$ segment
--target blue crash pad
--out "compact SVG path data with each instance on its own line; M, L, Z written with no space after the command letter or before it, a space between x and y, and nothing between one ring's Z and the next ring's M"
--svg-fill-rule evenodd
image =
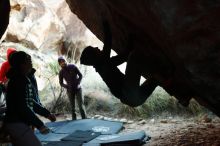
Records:
M43 135L39 133L35 133L35 134L40 141L42 142L46 142L59 141L63 138L69 135L70 134L61 134L51 133L51 132L45 135Z
M63 126L64 126L68 123L72 121L69 120L65 120L67 121L61 121L53 122L49 122L45 123L46 126L50 128L50 129L53 133L57 133L55 131ZM34 132L37 134L40 132L37 130Z
M55 141L53 142L49 142L42 145L44 146L82 146L82 144L80 143L69 141Z
M86 131L82 131L78 130L74 132L75 133L70 134L67 136L61 139L63 141L69 141L80 142L85 143L90 141L97 137L101 134L100 132Z
M94 119L84 119L82 120L68 121L54 122L50 122L45 124L51 129L51 132L48 134L44 135L40 134L38 130L35 133L41 142L42 141L59 141L63 138L73 133L78 130L84 131L88 131L91 130L95 132L99 132L102 134L115 134L119 132L122 128L123 127L123 123L119 122L114 122L102 120Z
M56 133L60 133L64 134L68 133L70 134L78 130L84 131L91 130L95 132L101 132L101 134L114 134L119 132L123 127L123 123L121 122L115 122L102 120L94 119L85 119L81 120L77 120L69 122L64 125L60 127L53 131Z
M104 135L101 135L87 143L83 144L83 146L88 146L109 145L126 145L142 145L145 141L150 139L150 136L146 135L144 131L140 131L138 132L127 133L121 134Z

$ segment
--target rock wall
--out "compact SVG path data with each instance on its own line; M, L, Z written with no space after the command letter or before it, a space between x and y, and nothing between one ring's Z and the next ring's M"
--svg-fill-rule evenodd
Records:
M64 0L59 1L47 0L43 1L39 0L11 0L11 8L10 21L7 32L6 40L11 41L27 43L31 47L34 49L43 50L52 49L56 50L61 48L63 42L66 42L68 45L77 43L78 42L82 42L86 45L90 45L91 41L96 42L100 46L100 41L86 28L82 21L78 19L76 15L71 12L67 4Z
M220 58L219 44L220 38L220 1L213 1L203 0L199 1L193 0L172 0L168 1L164 0L115 1L103 0L66 0L72 12L76 14L93 33L102 41L104 37L102 24L104 20L110 24L112 35L112 49L119 54L137 52L136 58L141 58L143 76L154 76L160 84L169 94L173 95L180 100L187 100L192 97L211 110L215 113L220 116ZM72 41L83 36L87 31L84 25L81 29L74 30L73 23L67 23L74 20L74 24L77 24L73 18L66 15L58 18L57 13L61 14L64 9L58 6L60 3L65 5L63 1L55 2L51 0L42 1L32 0L23 0L19 1L12 1L12 10L8 29L8 33L16 40L20 41L24 39L32 44L38 49L46 50L46 48L54 48L50 46L64 40ZM9 11L5 0L0 2L0 17L1 21L0 30L2 36L8 23L8 17ZM76 37L70 37L75 35L73 32L79 32ZM49 19L51 23L47 23Z
M132 1L122 0L118 1L100 0L66 0L72 10L100 40L104 39L102 22L106 21L110 24L112 33L112 49L121 54L134 51L139 52L143 58L143 72L146 74L157 75L157 79L162 87L170 94L187 100L192 97L219 115L220 111L218 107L220 104L220 53L219 49L220 33L220 22L218 18L220 17L220 1L210 1L204 0L200 1L182 0L147 0ZM172 82L168 88L165 82L168 80Z
M0 41L3 34L4 34L9 22L9 18L10 6L9 1L5 0L1 0L3 1L0 1L0 21L1 19L0 28Z

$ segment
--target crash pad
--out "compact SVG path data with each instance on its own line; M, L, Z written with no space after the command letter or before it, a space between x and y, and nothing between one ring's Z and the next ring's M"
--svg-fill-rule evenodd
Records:
M69 135L70 134L58 134L50 132L51 133L49 133L45 135L43 135L39 133L35 133L38 139L42 142L48 142L57 141L61 141L61 139Z
M95 132L91 130L85 131L78 130L74 132L75 133L70 134L67 136L61 139L63 141L72 141L85 143L90 141L97 137L102 133L98 132Z
M41 142L42 141L59 141L63 138L73 133L78 130L83 131L89 131L98 132L101 134L115 134L119 132L122 128L123 127L123 123L119 122L114 122L102 120L92 119L82 119L84 120L65 121L53 122L49 122L44 125L47 125L51 130L52 131L48 134L44 135L40 134L38 130L37 129L35 133Z
M91 130L95 132L101 132L101 134L114 134L119 132L123 127L123 123L121 122L117 122L109 121L94 119L81 119L83 120L79 120L71 121L60 127L54 130L55 133L60 133L64 134L68 133L70 134L76 131L76 130L80 130L84 131Z
M123 146L131 146L135 145L136 146L142 145L146 142L145 141L150 139L150 136L145 133L145 131L139 131L137 132L125 133L121 134L103 135L101 135L87 143L83 144L83 146L92 146L99 145L104 146L108 145L108 146L112 145Z
M56 141L52 142L48 142L42 145L45 146L82 146L82 144L80 143L69 141Z

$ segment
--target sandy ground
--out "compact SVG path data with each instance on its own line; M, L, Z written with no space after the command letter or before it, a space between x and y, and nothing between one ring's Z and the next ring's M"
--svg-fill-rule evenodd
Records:
M145 122L143 121L137 122L130 124L125 124L125 131L128 131L143 130L148 134L151 136L151 140L150 140L143 146L220 146L220 119L218 118L214 118L212 119L210 118L205 117L199 120L189 119L161 119L155 120L153 119Z
M191 119L170 117L166 119L156 119L142 120L144 119L136 120L129 124L124 124L124 128L121 133L128 132L133 132L143 130L152 138L143 146L220 146L220 118L217 117L209 118L207 116L203 116L204 117L202 117L198 119L189 118Z

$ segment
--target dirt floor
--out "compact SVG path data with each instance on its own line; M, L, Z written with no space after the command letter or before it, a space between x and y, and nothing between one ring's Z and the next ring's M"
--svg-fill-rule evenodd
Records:
M204 116L197 119L193 118L185 118L169 117L166 119L153 119L145 120L141 119L139 120L135 120L129 124L124 124L124 128L121 133L128 132L132 132L142 130L143 130L152 138L143 146L220 146L220 118L216 117L209 118L207 115Z
M148 121L143 121L137 122L130 124L125 124L125 131L128 131L143 130L148 134L151 136L151 140L144 145L145 146L220 146L220 119L218 118L214 118L212 119L205 116L199 120L191 119L180 119L176 118L164 119L158 119L156 120L152 119Z

